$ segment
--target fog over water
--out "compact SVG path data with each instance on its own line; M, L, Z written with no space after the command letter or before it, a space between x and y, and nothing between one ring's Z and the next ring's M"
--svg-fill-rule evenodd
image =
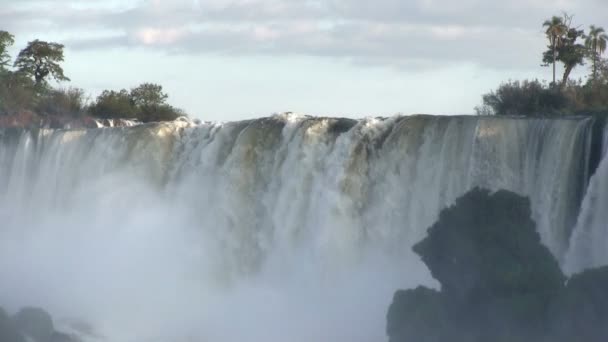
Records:
M87 340L130 341L385 341L386 311L396 289L423 285L438 286L422 263L410 250L445 207L474 186L514 191L531 197L533 214L543 241L558 258L574 270L608 261L608 256L596 254L593 261L569 250L570 240L586 228L599 230L606 220L595 218L584 229L577 215L582 202L589 217L600 211L585 197L588 175L592 120L583 118L555 120L488 117L445 117L419 116L356 120L319 118L287 114L257 120L226 123L202 123L176 122L129 127L79 130L0 131L0 304L12 311L25 304L46 307L66 330L72 321L87 321L97 334L82 336ZM590 184L607 181L605 160ZM583 238L577 248L585 250L590 246Z

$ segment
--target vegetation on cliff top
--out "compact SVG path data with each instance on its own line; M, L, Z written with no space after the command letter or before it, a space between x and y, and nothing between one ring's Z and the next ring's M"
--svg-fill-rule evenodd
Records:
M574 25L572 15L564 14L560 16L554 16L542 24L549 44L542 56L542 66L552 66L552 82L548 83L536 80L510 81L501 84L498 89L482 95L483 104L475 108L477 114L484 115L562 116L567 115L592 115L608 117L608 60L602 57L607 47L608 37L603 28L591 25L587 32ZM586 81L569 79L574 69L586 63L590 63L591 69ZM563 74L560 81L556 74L556 64L561 64L563 68Z
M130 119L145 122L173 120L186 115L183 111L172 106L167 103L168 96L160 85L152 83L144 83L129 90L105 90L92 102L82 89L74 87L52 87L48 81L66 82L71 80L64 74L62 66L64 59L64 46L57 43L37 40L31 41L18 55L11 67L11 57L8 53L8 48L14 44L14 36L5 31L0 31L0 118L9 116L48 117L75 119L90 117L104 119Z

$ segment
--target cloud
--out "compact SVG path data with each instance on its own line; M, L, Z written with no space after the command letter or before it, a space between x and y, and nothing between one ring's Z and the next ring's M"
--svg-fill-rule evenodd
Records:
M152 28L143 28L136 31L134 35L137 39L137 41L145 45L170 45L175 43L180 40L186 33L185 29L173 28L166 29Z
M207 53L234 54L306 55L345 58L364 64L378 64L398 66L419 65L421 60L428 65L451 63L472 63L498 68L518 68L532 66L543 48L543 37L540 23L546 18L563 10L578 14L574 19L578 23L603 25L601 13L608 13L608 2L600 0L514 0L507 2L490 2L482 0L463 0L456 2L445 0L323 0L155 0L126 2L50 0L26 1L12 0L0 13L0 21L16 34L23 32L35 33L54 32L62 33L79 32L78 38L71 34L64 44L71 49L96 49L112 47L141 47L186 54Z

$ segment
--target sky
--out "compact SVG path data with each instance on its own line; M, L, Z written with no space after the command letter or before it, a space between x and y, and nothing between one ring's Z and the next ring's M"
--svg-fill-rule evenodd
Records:
M95 0L0 0L0 29L14 33L16 42L11 51L14 56L32 39L60 42L65 45L65 73L72 81L61 85L83 88L93 99L104 89L130 88L144 82L160 83L168 94L170 103L203 120L226 121L265 116L288 111L312 115L357 117L420 113L433 114L471 114L481 101L481 95L497 87L503 81L526 78L551 79L551 69L541 66L541 55L547 44L542 27L543 20L566 11L575 15L574 24L586 28L592 24L608 27L608 0L519 0L499 1L477 0ZM583 77L589 72L587 65L574 72L574 77Z

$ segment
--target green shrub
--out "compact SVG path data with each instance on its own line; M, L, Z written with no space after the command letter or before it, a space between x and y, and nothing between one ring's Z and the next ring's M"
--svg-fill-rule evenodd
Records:
M98 96L96 101L90 108L91 114L97 117L105 119L122 118L130 119L135 118L136 114L135 108L131 100L130 94L127 90L123 89L119 91L105 90Z
M6 71L0 71L0 115L11 115L24 110L31 110L37 101L37 96L33 82L23 74Z
M65 116L78 117L86 114L86 108L88 99L83 89L70 87L69 88L57 89L52 89L41 95L35 107L35 111L39 114L44 115Z

